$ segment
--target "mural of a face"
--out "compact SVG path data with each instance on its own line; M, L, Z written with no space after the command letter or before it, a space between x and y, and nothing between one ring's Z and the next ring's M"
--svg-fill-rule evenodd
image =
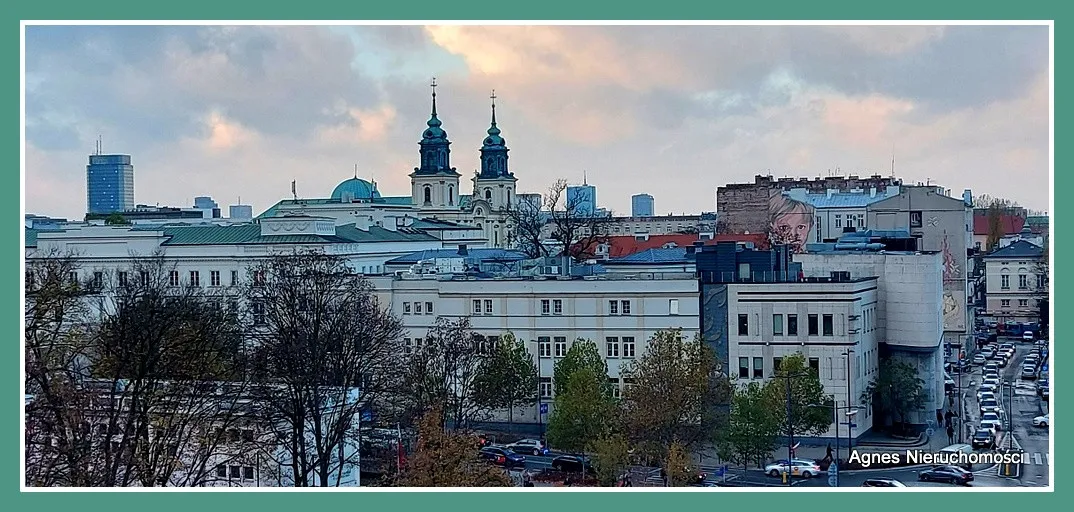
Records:
M809 204L784 196L779 191L774 191L769 200L769 212L771 220L770 233L770 240L774 243L790 245L795 253L805 253L805 246L812 231L814 219L814 208Z

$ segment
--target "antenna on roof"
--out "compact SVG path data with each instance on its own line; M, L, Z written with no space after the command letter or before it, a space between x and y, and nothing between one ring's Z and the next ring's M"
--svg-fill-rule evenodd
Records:
M354 166L354 178L357 179L357 163L355 163Z
M586 170L583 169L583 185L587 185L587 179Z
M291 188L294 200L297 201L296 182L296 180L293 180L291 184Z
M892 149L891 170L891 176L894 177L895 156L895 151L894 142L892 145Z

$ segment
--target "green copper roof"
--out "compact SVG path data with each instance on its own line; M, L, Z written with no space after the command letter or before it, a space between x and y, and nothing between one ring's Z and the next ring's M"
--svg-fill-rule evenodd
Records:
M39 230L34 229L30 228L25 228L25 247L37 247L37 237Z

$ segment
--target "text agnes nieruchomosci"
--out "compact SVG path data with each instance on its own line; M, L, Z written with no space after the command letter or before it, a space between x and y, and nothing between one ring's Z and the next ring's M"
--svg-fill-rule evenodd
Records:
M949 465L1023 463L1025 458L1025 453L1003 453L983 452L979 453L949 452L933 452L917 450L913 450L902 452L862 452L854 450L847 461L859 463L864 469L874 465L894 466L901 465Z

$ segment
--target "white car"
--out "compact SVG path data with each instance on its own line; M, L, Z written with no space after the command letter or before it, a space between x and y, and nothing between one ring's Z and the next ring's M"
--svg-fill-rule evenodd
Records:
M811 478L818 475L822 472L819 466L814 462L803 460L794 460L790 466L790 472L791 476L800 476L804 478ZM769 465L764 468L765 473L773 477L778 477L783 473L787 472L788 467L784 460Z
M997 390L998 386L994 383L990 383L986 384L981 384L978 389L978 393L993 393Z
M993 391L978 390L977 395L978 402L982 402L985 400L997 400L997 399Z
M989 399L981 400L979 403L980 410L982 414L990 412L999 414L1003 412L997 400L993 399Z
M1044 415L1033 418L1032 425L1036 427L1048 427L1050 420L1049 415Z
M999 379L995 377L987 377L983 380L982 384L990 384L998 386L999 384Z
M1034 339L1034 332L1032 331L1026 331L1023 333L1023 337L1022 337L1024 341L1033 341Z
M997 413L993 412L986 412L981 415L980 424L982 428L990 428L996 432L1003 430L1002 421Z
M532 439L523 439L516 442L506 445L506 447L517 453L530 454L537 456L547 454L548 450L540 440Z

